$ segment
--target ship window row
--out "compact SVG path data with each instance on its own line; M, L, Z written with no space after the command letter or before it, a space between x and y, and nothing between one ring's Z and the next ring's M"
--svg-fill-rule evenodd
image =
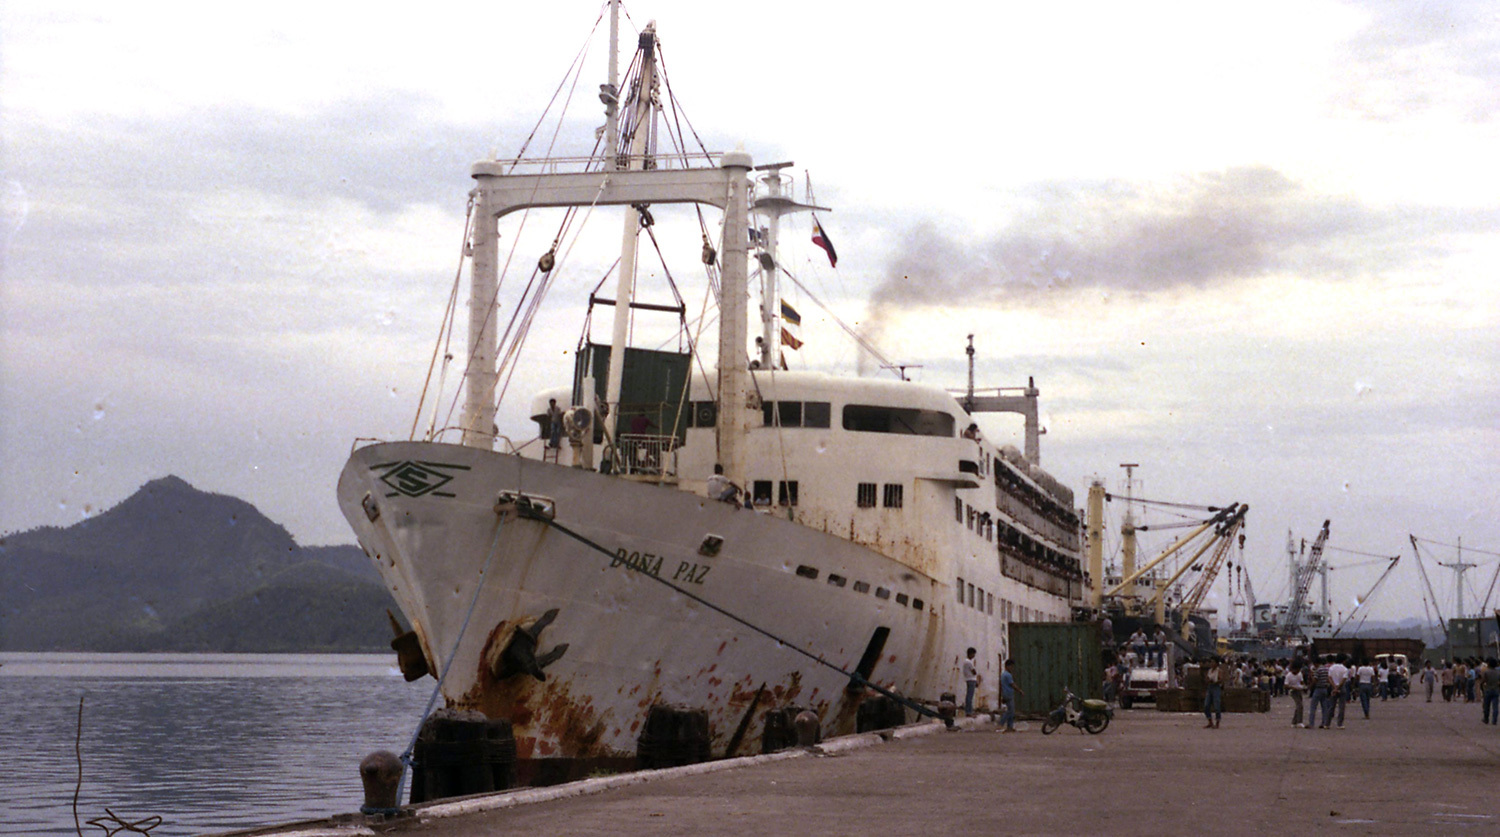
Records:
M981 587L977 587L971 583L966 583L962 577L958 577L956 590L959 604L974 608L987 615L994 615L994 608L995 602L993 593L988 593Z
M1080 522L1076 511L1060 503L1054 498L1022 479L1012 466L1006 463L1004 467L994 468L994 484L999 492L1016 498L1031 509L1051 518L1065 527L1076 528Z
M776 504L782 506L797 506L799 498L798 481L793 480L774 481ZM754 480L751 484L751 495L753 504L759 506L770 506L772 501L773 480Z
M998 550L1002 553L1017 558L1025 563L1045 569L1064 573L1071 576L1081 573L1081 568L1076 557L1064 554L1035 540L1031 536L1004 522L998 522Z
M952 438L955 434L955 420L951 414L943 411L873 405L849 404L842 408L841 420L842 428L849 431L944 437ZM784 428L827 428L831 426L831 402L815 401L763 401L762 416L765 426L778 426ZM712 428L716 424L718 407L714 401L693 401L686 417L688 428Z
M956 498L956 515L959 522L965 523L968 529L991 542L995 540L996 522L989 512L978 510Z
M872 508L876 507L877 488L881 489L880 496L883 507L888 508L902 508L904 504L904 484L885 484L882 488L875 483L858 483L857 488L857 495L856 500L858 508Z
M763 401L762 406L763 419L765 426L779 426L785 428L805 427L810 428L829 428L831 423L831 402Z
M988 512L976 509L959 498L955 498L955 514L957 522L964 523L968 529L989 542L998 543L998 551L1039 567L1072 575L1082 571L1077 558L1067 555L1041 543L1028 534L1002 521L997 520Z
M920 611L925 607L925 601L919 598L911 597L904 593L895 593L895 600L898 605L907 606ZM795 570L795 575L815 581L820 575L818 568L807 565L799 565ZM826 578L826 583L831 586L842 588L849 586L849 579L841 574L829 573ZM856 580L852 585L853 592L867 594L871 592L871 586L868 582ZM887 588L876 586L872 593L877 599L890 600L893 592Z

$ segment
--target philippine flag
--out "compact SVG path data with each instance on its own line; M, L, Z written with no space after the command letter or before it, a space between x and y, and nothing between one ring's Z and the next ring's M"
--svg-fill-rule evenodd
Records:
M812 242L816 245L824 249L828 256L831 267L836 267L837 259L837 254L833 244L814 215L813 218L813 233Z

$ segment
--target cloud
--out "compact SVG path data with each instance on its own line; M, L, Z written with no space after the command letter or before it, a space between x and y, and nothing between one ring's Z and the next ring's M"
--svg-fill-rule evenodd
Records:
M1465 121L1485 122L1500 112L1500 29L1492 4L1478 0L1442 3L1412 3L1399 0L1369 0L1355 4L1368 14L1367 24L1348 42L1347 84L1335 106L1364 117L1381 120L1398 120L1431 111L1447 111Z

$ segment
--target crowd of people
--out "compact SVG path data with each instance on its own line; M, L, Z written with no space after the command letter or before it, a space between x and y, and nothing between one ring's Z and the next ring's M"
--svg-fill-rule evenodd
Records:
M1223 689L1241 688L1262 691L1274 697L1289 696L1294 701L1292 723L1295 728L1343 729L1349 704L1357 701L1359 714L1368 720L1373 702L1407 698L1413 694L1424 695L1427 703L1439 697L1444 701L1482 702L1482 723L1500 726L1500 659L1471 657L1424 663L1415 673L1402 655L1357 658L1347 654L1330 654L1315 658L1306 657L1299 651L1291 660L1262 660L1214 657L1200 666L1205 690L1203 710L1210 728L1218 726ZM1135 665L1161 665L1156 654L1159 644L1138 630L1119 650L1105 670L1104 697L1112 703L1123 691ZM1177 681L1182 682L1183 672L1177 671Z
M1346 654L1330 654L1315 659L1298 656L1289 661L1221 660L1217 658L1205 666L1206 690L1212 694L1215 686L1246 688L1268 692L1271 696L1290 696L1294 701L1292 725L1301 729L1343 729L1349 704L1357 701L1362 718L1369 720L1372 702L1406 698L1416 690L1430 703L1437 694L1445 701L1482 702L1482 723L1500 726L1500 660L1472 658L1441 661L1436 668L1429 660L1414 675L1402 657L1356 658ZM1213 694L1206 695L1204 711L1210 727L1217 726L1217 707L1211 707Z

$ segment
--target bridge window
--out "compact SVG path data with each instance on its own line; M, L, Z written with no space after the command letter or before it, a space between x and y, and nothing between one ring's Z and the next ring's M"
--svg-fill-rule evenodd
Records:
M952 414L939 411L869 405L858 405L850 404L843 407L842 425L845 430L867 432L946 437L953 437L955 424Z
M958 577L957 582L957 598L959 604L963 604L965 600L965 582L962 577Z
M806 427L811 428L827 428L830 424L831 407L830 402L772 401L762 401L763 424L768 427L777 426L784 428Z
M876 492L877 486L873 483L859 483L857 486L857 506L860 508L872 508L876 506Z

